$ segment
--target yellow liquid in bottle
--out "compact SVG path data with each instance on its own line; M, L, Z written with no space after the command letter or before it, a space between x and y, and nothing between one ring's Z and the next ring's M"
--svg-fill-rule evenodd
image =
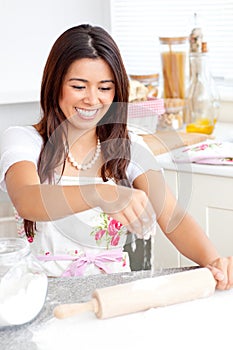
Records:
M213 132L214 128L214 126L212 122L207 118L203 119L196 120L194 123L191 123L187 124L186 128L186 132L201 133L207 134L209 135Z

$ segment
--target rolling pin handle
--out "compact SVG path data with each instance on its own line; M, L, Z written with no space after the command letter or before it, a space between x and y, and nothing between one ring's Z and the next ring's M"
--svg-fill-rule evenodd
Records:
M55 317L61 319L73 316L77 314L78 314L89 311L96 313L98 312L99 308L98 302L97 302L96 298L92 298L90 301L82 303L66 304L62 304L55 307L54 312L53 311Z

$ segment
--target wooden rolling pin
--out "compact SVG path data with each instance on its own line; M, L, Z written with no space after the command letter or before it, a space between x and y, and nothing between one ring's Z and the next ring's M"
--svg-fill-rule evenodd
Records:
M216 282L211 272L208 268L199 268L162 276L142 279L123 284L97 289L94 292L90 301L82 303L68 304L64 304L57 306L54 310L54 316L57 318L66 318L85 311L91 311L95 313L97 317L102 319L147 310L152 308L170 305L206 297L215 293Z

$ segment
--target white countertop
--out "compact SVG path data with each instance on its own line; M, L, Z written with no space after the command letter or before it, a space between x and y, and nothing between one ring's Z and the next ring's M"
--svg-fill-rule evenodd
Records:
M98 319L90 312L78 315L68 319L58 320L53 318L42 327L33 332L33 341L36 345L38 350L49 350L54 349L58 350L69 349L95 350L156 349L164 349L162 350L175 349L183 350L210 349L214 350L221 349L232 349L232 325L229 320L233 304L233 289L226 291L216 291L214 295L210 297L165 307L152 308L148 310L135 313L102 320Z
M216 291L212 296L163 307L150 308L147 310L106 319L99 319L91 312L84 313L65 319L55 319L52 312L56 305L65 302L81 302L89 300L95 288L102 288L121 283L125 283L137 279L150 276L150 271L138 271L138 272L107 275L97 275L74 278L52 278L49 282L49 290L46 305L36 320L30 324L8 330L2 332L0 339L1 350L58 350L71 349L93 350L160 349L164 350L173 349L185 350L210 349L214 350L223 349L232 349L232 325L229 319L233 305L233 289L226 291Z
M233 177L233 165L212 165L189 163L178 163L174 162L173 153L172 149L170 152L166 153L156 156L156 158L160 165L166 170L171 170L196 173L210 175L218 176ZM214 132L211 136L214 140L219 141L225 141L232 142L232 148L233 146L233 123L217 123Z

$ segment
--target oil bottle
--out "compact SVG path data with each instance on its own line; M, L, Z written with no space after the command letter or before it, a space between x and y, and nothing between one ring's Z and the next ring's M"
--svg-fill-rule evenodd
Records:
M186 125L186 132L192 132L208 134L212 134L216 122L219 114L219 97L216 85L211 73L210 68L207 46L207 42L201 42L201 52L194 52L190 51L190 71L191 77L187 95L187 120L189 121Z

